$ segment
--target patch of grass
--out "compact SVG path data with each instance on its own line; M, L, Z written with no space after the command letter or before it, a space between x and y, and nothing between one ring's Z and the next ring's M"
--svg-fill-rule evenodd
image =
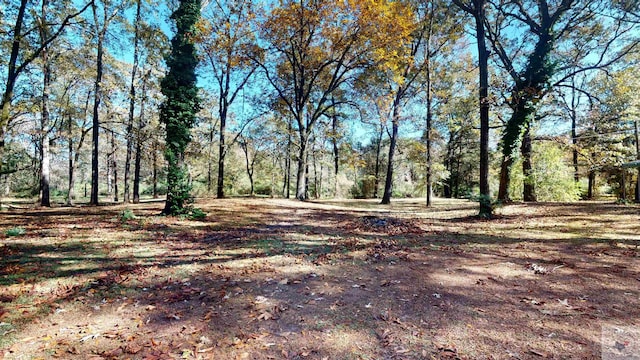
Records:
M21 236L26 234L26 230L22 227L15 227L5 231L5 235L10 237L17 236Z
M190 220L198 220L205 219L207 215L202 209L198 208L192 208L188 216Z
M120 220L123 222L126 222L130 220L134 220L137 218L133 211L129 209L125 209L121 214L120 216Z
M15 336L16 328L10 323L4 322L0 322L0 348L5 347L11 344L15 341Z

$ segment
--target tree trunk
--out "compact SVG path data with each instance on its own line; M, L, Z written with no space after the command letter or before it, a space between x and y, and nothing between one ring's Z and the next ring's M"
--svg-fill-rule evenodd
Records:
M521 146L522 162L524 179L523 190L523 200L526 202L536 202L537 198L535 192L535 183L533 177L532 163L531 159L532 153L532 144L530 132L530 126L526 125Z
M486 40L484 24L485 16L485 6L486 0L475 0L475 13L476 37L478 50L479 72L479 93L480 115L480 178L479 180L480 202L479 216L488 218L492 216L492 211L491 196L489 182L489 137L490 133L489 122L489 109L488 88L489 84L488 77L488 61L489 53L486 47Z
M107 169L106 170L107 193L110 197L113 193L112 170L112 159L113 153L109 152L106 157L105 161Z
M7 65L7 73L5 89L2 98L2 103L0 115L0 158L1 160L4 156L5 139L4 139L10 119L10 113L11 103L16 82L19 72L17 66L17 62L20 48L20 44L22 40L22 26L26 10L27 0L21 0L13 32L12 46L9 61ZM0 160L0 173L2 173L4 169L2 169L2 163Z
M619 195L621 200L626 202L627 196L626 176L626 170L625 168L621 168L621 180L620 184L621 188L620 195Z
M300 129L300 142L297 163L296 193L296 198L303 201L307 199L306 192L307 188L306 175L306 167L308 139L308 135L304 129Z
M103 73L103 50L104 32L98 29L97 7L95 3L92 3L92 7L97 36L97 50L96 77L94 89L93 121L92 136L93 143L92 156L91 194L90 199L90 205L98 205L99 201L98 197L99 191L98 187L99 185L99 111L102 93L101 85Z
M210 195L212 191L213 179L213 156L214 158L213 151L213 146L215 131L215 126L213 116L209 125L210 127L208 137L209 142L208 145L207 169L207 191Z
M138 204L140 201L140 188L141 158L141 154L142 150L140 138L138 136L138 140L136 143L136 151L134 163L134 169L133 192L133 203Z
M498 195L499 200L504 203L508 203L511 201L508 193L508 189L510 184L511 179L510 174L513 163L513 159L511 156L507 156L503 154L503 159L501 164L500 179Z
M114 201L116 204L119 200L118 180L117 163L117 151L114 132L112 132L111 135L112 158L113 180L114 197Z
M142 149L143 139L144 141L142 131L146 126L145 115L145 111L146 97L143 96L141 100L140 111L138 123L138 128L136 132L136 152L134 164L133 196L133 202L137 204L140 202L140 184ZM146 75L143 79L142 88L142 93L146 94L147 79ZM144 74L144 68L143 71Z
M640 120L636 119L634 122L634 128L636 148L636 159L640 161L640 143L639 124ZM640 167L638 167L637 170L637 176L635 188L635 197L634 201L637 203L640 203Z
M305 187L304 194L305 200L309 199L309 194L310 176L310 165L309 156L310 152L308 148L307 150L305 162L305 180L304 178Z
M334 197L336 197L338 192L338 184L339 162L339 158L338 135L338 117L336 113L335 104L335 100L332 96L332 106L333 110L332 123L332 138L331 136L333 151L334 178Z
M313 170L314 180L314 198L317 199L320 197L319 192L319 182L317 164L317 156L315 147L315 143L316 139L314 138L312 149Z
M226 154L225 134L226 128L226 118L227 114L226 109L222 103L219 113L220 113L220 123L219 146L218 168L217 189L217 198L224 198L224 162Z
M241 148L245 156L245 166L246 172L250 181L250 191L249 196L254 196L254 182L253 175L255 156L255 152L253 160L250 159L249 149L249 145L246 140L246 139L242 138L239 142Z
M43 75L42 104L40 134L41 145L40 149L41 153L40 195L40 205L46 207L50 207L50 158L49 127L50 118L49 109L49 91L51 80L51 67L49 61L49 56L48 49L45 43L48 36L46 15L47 15L48 0L43 0L41 10L41 19L42 23L40 27L40 38L42 50L41 55Z
M399 120L400 111L399 110L400 103L399 102L399 97L397 97L393 105L392 127L392 131L390 139L388 158L388 163L385 182L385 187L381 204L390 204L391 199L392 195L393 181L393 163L398 134Z
M579 183L579 172L578 159L579 155L578 151L577 126L577 120L575 98L575 91L576 90L572 89L572 99L570 112L571 120L571 128L572 144L573 148L572 149L572 160L574 171L574 181Z
M50 68L47 57L47 51L42 51L44 65L43 70L44 84L43 84L42 107L40 132L40 152L41 158L40 171L40 205L46 207L50 207L50 154L49 131L49 112L48 107L50 76Z
M285 190L284 191L284 197L288 199L290 198L291 173L291 156L292 134L292 120L290 117L288 123L287 138L287 142L285 162L286 167L285 172L285 178L283 186Z
M425 72L426 78L426 90L427 94L426 103L426 156L426 207L432 207L432 170L431 147L432 110L431 79L430 59L427 59L427 63Z
M587 198L590 200L594 199L595 195L595 188L596 174L594 170L590 170L588 176L588 187Z
M153 160L152 182L153 188L153 199L157 199L159 198L158 187L158 158L157 160L158 145L157 140L154 139L152 156Z
M136 93L135 82L139 61L139 24L141 20L141 4L142 0L136 0L136 16L134 22L134 47L133 62L131 74L131 79L129 95L129 114L126 132L126 137L127 141L126 148L126 154L124 174L124 203L130 203L130 171L133 148L133 133L134 113L136 98Z
M376 152L375 171L374 186L374 190L373 197L377 199L379 194L378 193L379 190L381 159L380 160L381 155L382 139L384 132L384 127L380 125L380 130L377 135L376 142Z
M444 194L443 194L445 198L452 198L452 191L453 187L452 185L453 175L452 168L453 158L452 160L453 155L452 154L453 150L452 146L454 139L454 135L451 131L449 134L449 139L447 145L447 152L445 156L444 163L444 168L449 172L449 176L444 184L443 189Z
M73 133L72 118L70 113L68 116L68 184L67 199L66 206L72 206L75 193L74 189L75 185L74 169L73 148Z

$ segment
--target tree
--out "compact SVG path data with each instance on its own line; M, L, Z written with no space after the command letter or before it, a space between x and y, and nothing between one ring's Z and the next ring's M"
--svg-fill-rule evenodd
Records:
M20 0L17 16L13 24L11 47L4 90L2 96L0 106L0 173L3 173L2 164L2 158L4 153L5 139L5 135L11 119L11 105L14 95L14 91L20 76L30 65L35 60L40 57L40 54L54 41L61 35L73 19L83 13L92 3L91 1L78 11L70 14L65 17L57 28L46 33L37 46L29 51L24 49L25 40L29 33L37 30L38 24L33 24L34 28L24 30L23 27L27 25L25 17L28 12L27 10L28 0Z
M139 66L139 55L140 33L142 0L136 0L136 13L134 22L133 55L133 61L131 73L131 77L129 95L129 108L128 119L126 127L126 139L127 137L124 177L124 202L126 203L130 202L130 186L129 182L131 161L134 143L133 134L133 127L135 114L136 94L136 78ZM139 161L137 157L135 161Z
M488 88L489 84L488 77L488 64L489 52L487 48L485 39L486 35L484 24L486 20L485 8L487 0L470 0L470 2L464 2L461 0L454 0L454 3L465 12L473 16L475 23L475 36L477 41L478 55L479 81L480 132L480 194L479 199L480 205L479 216L487 218L492 216L491 194L489 184L489 105Z
M160 109L160 121L165 125L166 141L165 157L168 163L167 178L167 197L163 214L170 215L177 215L186 213L190 210L186 205L191 199L187 170L184 160L185 149L191 140L190 132L196 121L196 115L200 108L195 72L198 62L194 41L194 37L197 33L196 24L200 17L200 0L180 0L178 8L174 11L171 17L176 23L176 33L171 42L171 52L166 60L168 69L168 73L161 82L161 89L166 98Z
M258 62L277 95L284 104L297 126L298 142L296 192L296 199L305 200L307 186L305 173L307 166L310 136L318 120L334 107L341 105L341 101L331 102L332 94L366 69L378 65L394 63L402 55L395 52L398 44L407 39L413 25L409 11L402 3L389 1L372 2L361 0L338 2L310 0L298 1L287 0L272 10L262 26L262 38L269 45L264 50L264 60Z
M236 99L256 70L257 66L251 59L257 56L256 52L255 37L252 27L248 25L255 17L252 0L237 0L223 1L217 0L211 3L213 7L201 23L199 41L208 60L215 80L218 103L219 129L218 173L217 186L217 198L224 198L224 167L227 150L232 144L227 144L225 140L227 120L231 107Z
M425 138L426 142L426 205L431 207L432 187L432 134L433 112L433 76L436 57L442 55L448 46L455 42L460 32L458 19L454 16L453 8L440 1L431 0L425 3L414 4L414 10L416 25L410 37L411 41L405 43L408 55L400 65L400 71L391 75L391 87L394 93L394 99L392 107L391 123L392 127L387 167L387 173L382 201L383 205L390 203L392 192L394 158L398 132L400 114L404 103L421 89L425 94L424 103L426 110Z
M103 95L103 75L104 71L105 39L110 25L120 14L125 4L124 0L123 2L114 5L111 1L105 0L100 8L101 14L99 14L98 5L95 1L91 3L93 18L93 29L96 42L96 74L93 93L94 97L92 121L92 143L93 141L92 156L91 186L90 205L98 205L99 201L98 197L99 191L99 139L100 117L100 107Z
M504 202L509 202L508 190L510 182L510 174L515 152L521 139L525 177L531 169L529 161L530 139L527 135L541 101L555 86L559 86L579 73L609 67L638 45L637 41L630 34L634 26L623 21L625 17L611 2L590 0L564 0L557 2L542 0L500 0L491 2L493 10L491 19L487 21L487 34L503 71L510 76L512 82L508 104L512 111L501 138L502 158L498 199ZM530 183L525 189L524 200L536 200Z

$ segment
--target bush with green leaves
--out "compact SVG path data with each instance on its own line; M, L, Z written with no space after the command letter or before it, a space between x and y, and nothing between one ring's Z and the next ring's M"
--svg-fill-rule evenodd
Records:
M132 210L128 209L126 209L121 213L120 220L123 222L136 219L136 217Z
M22 227L15 227L5 231L5 235L8 236L20 236L26 234L26 230Z
M580 184L574 181L573 169L570 165L568 155L571 153L557 144L549 142L536 142L533 148L532 159L533 169L532 173L528 179L523 175L522 168L522 161L519 157L514 163L512 170L512 181L510 191L510 198L514 200L522 199L524 181L531 181L535 186L535 190L538 201L547 201L570 202L579 200L581 191Z

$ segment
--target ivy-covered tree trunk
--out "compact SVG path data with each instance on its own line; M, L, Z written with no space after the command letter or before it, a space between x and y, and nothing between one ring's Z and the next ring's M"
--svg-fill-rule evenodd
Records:
M525 129L521 146L522 163L523 169L523 173L525 178L523 186L523 200L526 202L537 202L537 197L535 191L535 183L533 177L532 154L532 141L530 131L530 127L528 124Z
M498 199L503 202L509 202L508 192L511 178L510 173L513 162L513 157L519 141L527 128L533 122L537 108L539 102L549 90L549 80L555 71L554 65L550 58L554 43L553 30L554 22L547 18L539 29L538 40L533 51L529 56L526 68L516 80L513 88L511 104L513 111L512 115L509 119L502 137L502 145L503 159L501 169Z
M191 200L189 179L184 160L185 149L191 140L191 128L195 125L196 115L200 108L195 70L198 62L194 41L195 25L199 18L201 5L199 0L181 0L177 9L171 17L176 23L176 34L171 42L171 52L166 60L169 71L161 83L161 89L166 98L160 109L160 119L166 128L166 142L165 157L168 163L167 178L167 197L163 214L170 215L178 215L186 213L190 210L188 204Z

